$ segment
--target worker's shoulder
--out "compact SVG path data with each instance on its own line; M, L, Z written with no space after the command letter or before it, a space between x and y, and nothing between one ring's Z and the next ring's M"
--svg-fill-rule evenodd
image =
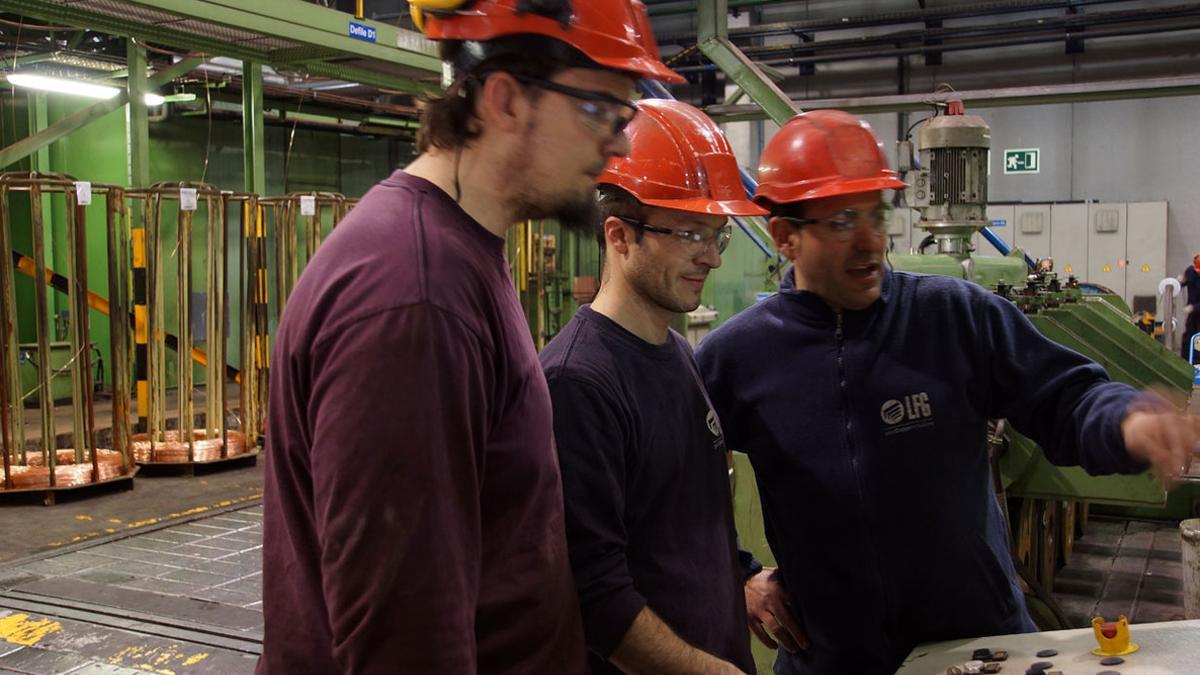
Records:
M328 237L313 256L288 300L288 309L317 331L315 337L326 336L368 319L381 319L425 305L456 317L464 327L479 335L488 333L487 323L498 323L498 308L506 299L499 296L511 287L503 257L503 241L488 232L472 232L469 227L482 228L459 210L455 214L434 198L427 205L421 193L399 187L381 190L373 188Z
M539 358L548 382L552 385L561 382L590 383L594 385L609 385L620 371L621 360L618 347L611 341L604 339L603 331L586 308L581 308L561 331L541 351Z
M1005 300L976 283L962 279L947 276L898 271L891 273L890 299L898 300L902 304L916 302L925 305L932 304L940 306L958 304L974 305L981 302L1002 301Z

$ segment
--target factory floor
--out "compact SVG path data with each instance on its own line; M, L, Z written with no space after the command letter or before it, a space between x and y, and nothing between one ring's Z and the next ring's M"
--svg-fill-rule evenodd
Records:
M107 673L252 673L262 644L261 525L262 465L255 456L218 466L198 468L195 475L142 469L130 489L120 484L62 493L55 506L45 507L36 493L0 496L0 672L85 675ZM1124 613L1134 624L1183 619L1179 528L1172 524L1091 517L1083 536L1075 541L1069 564L1056 576L1052 593L1072 626L1084 626L1097 614L1112 618Z
M132 490L101 487L60 497L56 506L46 507L36 498L0 502L0 647L0 672L93 674L108 673L252 673L261 645L261 514L262 466L251 459L198 470L195 476L139 474Z

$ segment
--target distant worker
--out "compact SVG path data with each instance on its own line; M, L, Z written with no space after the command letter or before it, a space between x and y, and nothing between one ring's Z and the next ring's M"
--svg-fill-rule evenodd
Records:
M1191 343L1194 335L1200 330L1200 309L1200 252L1193 257L1192 264L1178 278L1187 294L1187 303L1184 310L1186 315L1184 332L1181 341L1181 355L1184 360L1191 360Z
M554 425L562 473L570 558L581 605L591 673L695 674L753 672L734 526L724 438L697 371L690 345L668 326L682 313L697 309L707 275L721 264L721 254L732 237L728 216L767 213L748 200L732 150L716 124L697 109L682 102L644 99L630 128L631 154L612 161L599 179L600 238L604 251L603 283L593 303L583 306L541 354L554 406Z
M542 0L412 1L413 12L428 37L437 40L454 80L445 93L428 101L422 113L417 160L373 187L314 255L286 303L271 364L264 506L264 646L259 673L583 673L585 646L566 545L560 475L554 448L550 397L504 255L504 234L518 220L548 217L590 225L596 179L609 159L628 152L624 128L637 111L630 99L638 78L683 81L659 61L643 5L635 0Z
M885 264L886 225L881 191L902 188L869 127L845 112L822 110L794 116L762 150L755 201L770 210L769 228L780 253L794 262L793 285L731 318L702 341L696 355L731 448L749 454L760 491L768 540L780 566L751 576L745 589L752 628L770 644L783 643L774 668L781 674L892 674L919 642L1035 631L1014 572L1005 522L993 490L986 436L988 419L1006 418L1020 432L1036 441L1056 465L1080 465L1092 474L1139 472L1151 467L1168 483L1185 469L1200 438L1194 419L1125 385L1111 382L1101 366L1041 335L1013 303L967 280L892 271Z

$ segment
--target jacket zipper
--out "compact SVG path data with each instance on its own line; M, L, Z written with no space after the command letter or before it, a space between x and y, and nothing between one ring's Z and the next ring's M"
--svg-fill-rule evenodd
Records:
M835 337L837 349L836 359L839 385L843 405L844 417L843 431L847 450L849 451L855 486L858 496L860 508L860 520L864 523L863 540L864 548L872 553L872 565L881 595L881 603L885 616L883 637L890 650L890 637L886 628L888 614L887 610L888 600L884 594L887 587L879 568L878 552L868 538L866 528L867 523L865 501L861 481L858 457L852 442L851 431L851 412L844 356L844 313L836 312Z

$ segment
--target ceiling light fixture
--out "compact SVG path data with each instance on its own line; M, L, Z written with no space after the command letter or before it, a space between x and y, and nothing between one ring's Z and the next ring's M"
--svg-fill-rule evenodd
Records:
M6 76L7 81L12 85L42 91L74 95L97 99L110 99L118 95L122 90L121 88L68 78L51 77L24 73L14 73ZM168 97L155 93L146 93L144 97L145 105L158 106L168 101L194 100L194 94L173 95Z

